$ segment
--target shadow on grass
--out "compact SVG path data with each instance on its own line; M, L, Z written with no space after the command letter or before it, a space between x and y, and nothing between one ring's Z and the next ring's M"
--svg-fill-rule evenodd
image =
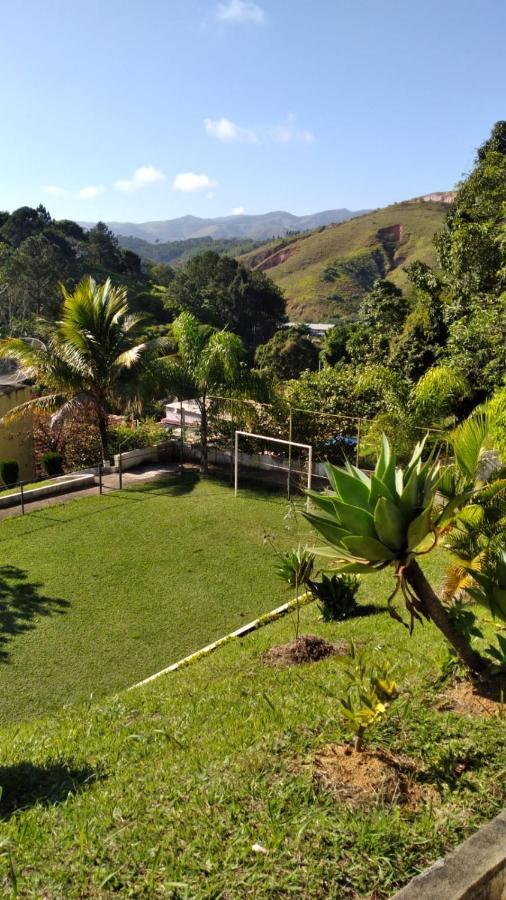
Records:
M129 485L125 490L125 495L129 499L133 499L132 494L137 493L145 496L134 498L140 500L153 495L158 496L179 496L191 493L200 481L200 472L193 470L168 476L161 477L153 481L138 485Z
M62 614L70 605L66 600L48 597L39 593L39 584L27 581L27 576L24 571L14 566L0 566L0 662L6 662L9 655L6 649L7 643L15 637L35 627L34 618L42 616L50 616L54 614Z
M13 765L0 767L0 819L5 820L18 811L27 809L37 804L52 805L63 803L68 797L82 790L98 779L104 777L102 773L95 770L88 766L75 766L65 763L56 763L39 766L29 762L21 762Z

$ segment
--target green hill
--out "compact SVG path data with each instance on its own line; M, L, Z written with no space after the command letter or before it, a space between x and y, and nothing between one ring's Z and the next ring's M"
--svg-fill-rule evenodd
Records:
M305 234L274 240L242 256L241 260L252 267L267 271L269 275L286 293L288 316L293 320L310 321L330 321L354 314L363 295L370 290L376 278L387 276L402 288L408 282L404 268L416 259L435 264L433 235L440 227L448 207L447 203L417 199L392 205L342 223L330 225Z

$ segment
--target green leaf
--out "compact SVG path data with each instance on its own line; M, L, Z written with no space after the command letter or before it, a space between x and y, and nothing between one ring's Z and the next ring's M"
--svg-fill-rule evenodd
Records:
M329 463L326 463L325 467L327 474L337 493L342 501L351 505L361 507L366 507L368 502L369 495L369 491L366 485L354 475L350 474L346 471L333 466ZM332 468L332 481L329 475L329 468Z
M409 525L407 539L408 549L413 550L419 545L429 532L431 527L431 516L432 508L430 504L423 510L421 514L414 519Z
M392 549L398 551L405 545L406 537L406 524L403 515L396 505L384 497L380 497L376 505L374 513L374 522L376 531L380 541Z
M339 567L338 571L341 573L360 574L364 574L376 572L382 569L387 563L378 564L380 563L364 563L355 562L351 563L347 563L344 565Z
M331 517L335 518L335 512L334 505L335 495L321 493L311 490L306 490L305 494L310 497L313 503L325 511Z
M405 486L400 499L400 504L403 511L408 515L412 515L418 505L419 483L419 479L416 470L413 470Z
M372 537L376 537L376 532L374 524L374 518L367 510L338 501L335 501L335 509L341 526L349 533L353 535L368 535Z
M343 538L343 545L355 558L365 560L369 562L381 562L394 559L395 555L389 548L379 541L369 536L361 537L353 536Z
M390 501L395 503L395 494L391 492L389 488L385 485L383 481L373 474L371 477L371 488L369 502L370 510L373 512L380 497L384 497Z
M479 464L489 430L489 424L487 414L475 414L463 422L456 428L450 437L458 467L462 473L474 481L476 477Z
M342 541L344 537L348 536L350 532L339 526L335 521L333 522L327 517L307 512L304 512L303 515L318 532L331 544L338 547L342 545Z

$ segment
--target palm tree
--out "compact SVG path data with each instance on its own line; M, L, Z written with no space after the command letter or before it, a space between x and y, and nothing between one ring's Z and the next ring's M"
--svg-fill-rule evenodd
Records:
M122 286L113 286L109 278L101 286L90 277L85 277L71 294L61 286L63 298L62 316L47 345L38 342L11 338L0 342L0 358L8 358L18 362L27 377L36 380L42 391L41 395L11 410L6 418L12 419L28 410L53 414L54 419L72 415L78 409L91 409L97 419L103 460L108 460L108 415L111 410L133 404L139 398L143 375L147 374L154 358L159 355L164 344L163 339L143 341L142 330L145 323L144 317L130 313L126 288Z
M185 311L178 316L171 327L177 344L177 355L164 362L164 375L162 380L167 390L172 392L181 400L196 400L201 416L201 463L202 471L206 472L208 468L208 429L207 402L211 393L223 390L236 394L248 390L250 379L244 362L246 354L242 341L236 334L223 330L218 331L202 324L190 313Z

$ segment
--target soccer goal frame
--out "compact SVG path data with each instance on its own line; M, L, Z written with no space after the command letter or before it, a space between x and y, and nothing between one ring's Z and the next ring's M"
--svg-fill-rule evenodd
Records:
M310 490L312 485L313 453L313 446L289 440L285 440L264 435L239 430L235 430L235 437L234 460L234 493L237 498L238 490L239 462L239 437L247 437L285 446L289 447L291 452L292 447L308 450L308 464L307 489ZM287 475L290 476L290 468L291 454L289 457L289 466L287 470ZM309 496L307 502L309 508Z

